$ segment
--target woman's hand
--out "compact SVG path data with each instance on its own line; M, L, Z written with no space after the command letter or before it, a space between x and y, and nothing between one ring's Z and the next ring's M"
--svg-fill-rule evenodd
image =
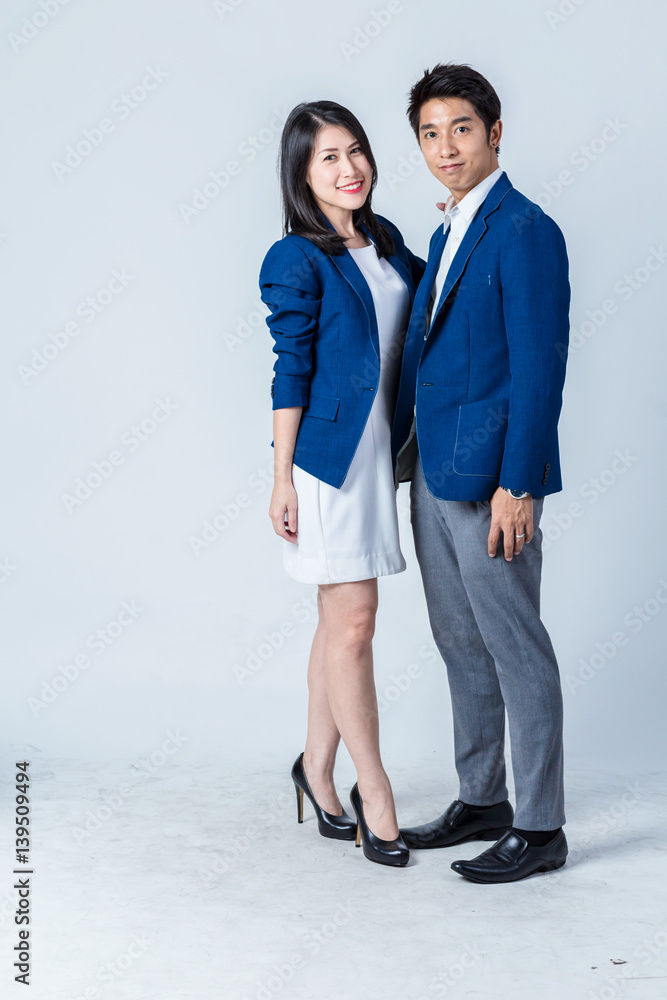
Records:
M296 543L297 539L297 509L298 505L296 491L291 481L275 481L269 509L269 515L276 533L289 542Z
M274 449L274 485L269 510L269 515L276 533L289 542L296 543L297 537L297 496L292 480L292 472L295 444L302 413L303 406L281 407L273 410Z

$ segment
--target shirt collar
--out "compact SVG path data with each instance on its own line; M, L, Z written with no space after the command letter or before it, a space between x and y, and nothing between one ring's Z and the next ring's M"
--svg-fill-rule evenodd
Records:
M447 200L443 225L445 231L451 222L452 212L461 213L468 224L482 203L489 192L503 172L503 168L499 166L472 189L456 205L451 194Z

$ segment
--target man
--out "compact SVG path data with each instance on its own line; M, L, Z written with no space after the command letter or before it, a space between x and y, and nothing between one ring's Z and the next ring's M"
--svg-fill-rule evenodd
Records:
M450 190L443 221L431 240L427 268L416 296L405 346L392 438L396 482L411 480L411 519L433 635L447 667L452 702L459 797L435 822L401 831L409 848L445 847L474 839L496 842L476 858L452 863L452 869L476 882L508 882L564 865L567 853L563 799L562 704L558 666L549 636L540 618L541 536L539 525L545 495L561 490L557 428L564 381L570 295L566 246L557 223L515 189L498 163L501 105L493 86L480 74L466 65L439 64L411 88L408 116L430 171ZM508 717L516 795L516 816L507 798L504 750L505 711Z

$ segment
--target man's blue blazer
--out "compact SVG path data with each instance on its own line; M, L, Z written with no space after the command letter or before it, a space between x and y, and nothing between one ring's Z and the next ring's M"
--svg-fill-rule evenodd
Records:
M261 268L259 280L262 301L271 309L267 321L277 355L272 385L273 409L304 406L297 437L293 460L296 465L333 487L341 488L365 426L379 386L380 360L377 320L371 290L351 254L327 255L305 237L289 234L269 248ZM408 250L398 229L382 216L376 216L391 232L395 252L387 257L409 288L411 305L426 263Z
M562 400L569 329L570 292L566 246L560 227L535 204L517 191L503 171L472 220L451 263L439 303L435 305L431 327L427 330L428 302L446 239L441 225L431 239L427 267L416 296L406 340L392 434L393 461L409 436L416 407L417 443L428 491L444 500L488 500L499 485L541 497L562 490L557 429Z

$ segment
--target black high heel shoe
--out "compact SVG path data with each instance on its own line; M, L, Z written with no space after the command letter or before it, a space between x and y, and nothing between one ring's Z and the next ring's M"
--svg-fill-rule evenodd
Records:
M356 846L360 846L360 841L363 840L363 851L366 858L374 862L387 865L403 867L408 863L410 853L401 834L394 840L390 841L381 839L371 832L364 818L363 806L357 783L355 783L350 793L350 801L357 817L357 824Z
M297 815L298 823L303 823L303 797L305 793L310 800L317 816L319 831L322 836L332 839L345 840L354 840L356 835L357 823L344 809L341 815L331 814L321 809L316 801L308 783L303 766L303 751L293 765L291 775L295 786L297 801Z

